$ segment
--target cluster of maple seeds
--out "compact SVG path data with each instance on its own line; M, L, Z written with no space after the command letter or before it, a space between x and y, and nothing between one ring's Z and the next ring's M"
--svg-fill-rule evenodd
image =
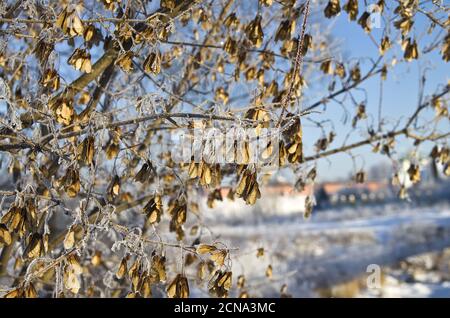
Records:
M147 268L139 257L133 262L130 268L128 268L128 263L130 259L130 255L126 255L121 261L116 274L117 279L122 280L127 276L131 283L131 292L127 293L127 297L132 298L140 296L147 297L151 297L151 285L159 283L165 283L166 279L166 258L153 252L152 256L150 269L145 269ZM219 249L212 245L208 245L200 244L197 249L197 254L211 254L211 262L203 262L198 263L197 276L200 282L206 278L207 270L212 275L209 280L208 287L210 293L219 297L226 297L231 287L232 281L232 272L219 270L223 266L228 252L224 249ZM167 283L166 292L169 298L185 298L189 297L190 292L188 280L184 274L177 274L174 279ZM188 254L186 258L186 265L192 264L195 258L192 254Z
M120 282L127 276L131 285L131 290L125 297L152 297L152 285L166 282L166 260L164 256L153 253L151 259L151 265L147 265L140 256L136 256L135 261L128 267L131 256L127 254L121 261L116 273L116 277ZM229 255L228 249L218 247L214 245L200 244L195 251L199 255L210 254L209 261L200 261L197 267L197 276L200 282L206 278L209 271L208 289L211 294L220 297L227 297L232 285L232 273L224 268L225 262ZM74 249L83 237L83 226L75 224L68 229L63 245L68 255L61 261L62 277L62 284L67 291L73 294L78 294L83 285L81 276L88 270ZM35 233L30 237L29 244L24 253L25 258L33 259L43 256L47 253L48 236ZM167 297L189 297L189 285L186 276L182 274L178 274L166 287ZM1 219L5 224L0 226L0 242L10 244L10 232L8 228L19 222L10 223L10 219L16 219L16 213L25 214L17 211L12 207L11 213L6 215ZM8 292L4 297L37 297L37 293L32 282L28 282ZM149 213L149 219L154 219L154 213L162 213L162 205L160 195L155 195L144 208L144 212ZM183 223L186 211L178 205L180 201L171 201L168 208L178 210L168 213L177 218L177 222ZM90 262L94 267L102 263L101 252L95 251ZM189 253L186 257L186 266L192 264L196 258L194 254ZM46 282L53 272L47 270L39 275ZM270 264L265 273L268 278L272 278L272 268ZM264 255L264 251L261 247L257 253L257 257ZM57 297L65 297L65 292L60 290ZM43 266L37 266L34 272L40 272ZM240 297L248 297L247 292L241 292ZM194 226L191 230L191 234L195 235L196 230ZM87 288L87 296L94 292ZM34 206L29 207L32 215ZM117 296L117 292L112 293Z
M181 241L184 237L184 231L182 227L186 221L187 217L187 204L184 198L179 198L177 199L171 199L168 204L168 213L171 218L169 229L171 232L175 232L179 241Z
M51 101L49 105L55 116L57 122L61 124L66 126L71 124L75 116L75 112L73 106L73 101L71 98L59 97L52 101Z
M37 298L38 294L33 284L34 283L28 283L26 286L22 287L15 288L7 292L4 296L4 298Z
M193 161L189 164L188 170L188 174L191 179L198 178L200 185L205 186L209 186L214 187L220 185L222 177L221 174L220 165L216 164L209 164L202 160L201 162L197 163Z
M92 69L91 60L91 56L89 52L86 51L88 50L77 48L69 58L68 60L68 64L71 65L77 70L87 73L91 73Z
M229 271L216 270L210 280L208 284L208 289L210 293L219 297L227 297L232 284L232 273ZM210 260L219 268L223 266L228 255L228 251L225 249L220 249L212 245L202 244L197 247L197 252L200 254L210 254Z
M447 147L439 147L435 145L432 150L430 154L430 157L438 163L442 164L443 166L443 171L446 176L450 176L450 149Z
M252 172L248 169L243 171L242 177L236 189L236 195L243 198L247 204L251 204L251 205L255 204L256 200L260 198L261 196L257 179L257 175L256 171Z
M126 255L121 261L116 274L116 278L120 280L124 279L126 275L131 282L131 292L127 294L127 298L134 298L139 295L143 297L151 297L151 285L162 282L163 284L166 280L166 257L153 253L151 260L151 265L149 268L143 263L141 258L137 257L130 267L128 269L128 262L130 259L130 255ZM189 297L189 290L187 294L185 297Z
M84 37L86 47L90 46L94 40L97 40L98 30L91 24L84 26L75 9L66 6L58 16L56 24L63 32L71 37L80 36ZM63 94L65 96L52 100L50 104L52 110L54 111L57 122L66 126L70 125L77 116L73 108L73 100L71 95L67 94ZM77 70L87 73L92 72L92 67L91 56L87 48L77 48L68 59L68 64L73 66ZM155 34L154 29L149 26L140 33L130 29L128 24L117 24L119 37L122 41L126 41L132 38L137 43L145 39L150 40ZM145 61L143 66L145 71L156 75L160 73L162 61L161 53L157 51L149 54ZM41 82L44 87L48 87L54 91L58 90L60 81L59 76L54 69L48 68L42 73ZM115 62L123 71L128 73L133 70L133 61L134 53L131 51L121 52ZM49 55L53 48L53 44L49 44L44 41L40 41L36 49L36 53L41 63L46 63ZM121 1L103 1L108 8L113 9ZM168 35L160 34L156 34L157 37L163 37ZM126 33L125 29L129 30Z
M12 203L8 211L3 216L0 221L0 244L8 246L14 243L17 238L23 240L24 248L22 255L22 259L32 260L45 255L48 251L49 247L48 246L49 236L44 227L45 221L45 212L40 219L38 219L37 208L33 199L27 199L26 200Z
M75 9L70 9L66 7L59 15L56 21L56 25L61 28L63 32L73 37L74 36L83 35L85 29L82 22L77 13Z
M59 76L56 71L57 70L51 69L47 69L44 73L42 77L40 82L43 86L44 87L52 89L54 91L58 90L60 86L60 80Z
M161 216L163 212L162 207L162 200L160 195L156 193L156 195L152 197L144 207L143 210L147 217L147 221L151 224L159 223L161 219Z
M283 167L286 163L286 158L289 163L299 163L303 162L303 139L301 123L299 117L293 117L289 115L284 121L283 126L282 124L283 130L282 135L284 139L280 141L279 156L279 165Z
M430 154L430 158L436 162L441 164L443 168L443 174L446 176L450 176L450 151L448 147L440 147L435 145L432 150ZM421 181L421 169L420 165L416 162L411 162L406 172L411 183L416 184ZM393 177L391 182L393 186L399 186L400 188L398 195L400 199L407 199L408 195L407 189L403 181L401 181L398 173L395 173Z
M417 11L418 1L403 0L398 2L398 6L395 8L394 13L399 15L399 19L394 22L394 27L400 31L402 35L401 47L404 52L404 57L407 62L419 58L419 51L417 41L408 36L414 23L413 18ZM376 11L372 12L364 11L358 20L358 24L368 33L370 33L372 28L371 21L371 14L381 14L384 10L385 4L385 0L380 0L372 7ZM340 0L330 0L324 10L325 17L331 18L337 15L341 12L341 7ZM351 21L356 20L359 12L358 4L358 0L348 0L342 8L347 12ZM448 35L444 40L441 50L442 58L446 62L450 60L450 31L448 31ZM392 46L388 36L383 37L379 48L381 56ZM450 19L443 24L447 27L450 23Z
M261 52L262 67L257 70L255 66L247 65L245 61L247 54L247 45L259 47L263 44L264 34L261 25L262 17L258 15L247 24L242 26L242 30L247 37L241 41L236 40L233 34L228 35L223 46L224 51L229 54L229 63L236 63L236 68L234 74L234 79L238 82L241 72L244 72L247 81L257 79L263 89L260 97L261 99L273 96L272 102L275 107L279 107L281 102L288 93L288 88L292 85L296 96L300 96L300 88L306 84L299 72L294 72L294 67L287 73L284 80L285 89L281 90L278 89L278 83L274 80L268 83L264 82L264 75L265 69L270 69L274 61L274 55L269 52ZM275 37L275 42L283 41L280 51L282 55L294 58L297 51L298 40L292 37L295 31L296 20L303 7L293 9L294 1L286 5L285 9L290 11L285 14L290 18L281 21L277 29ZM231 30L238 30L241 23L234 12L228 15L224 21L224 25ZM313 47L311 34L305 34L301 53L305 56L309 48ZM228 100L228 94L223 87L219 87L216 91L216 100L220 100L226 104ZM219 60L217 64L217 68L219 72L223 72L223 61ZM263 6L271 6L273 1L259 1Z

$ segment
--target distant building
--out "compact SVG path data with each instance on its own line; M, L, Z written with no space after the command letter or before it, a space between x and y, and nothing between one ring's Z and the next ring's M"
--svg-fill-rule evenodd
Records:
M362 184L351 182L331 182L323 184L324 190L328 195L331 205L342 204L342 203L349 204L353 204L359 202L369 202L378 201L386 199L392 191L391 191L387 182L383 181L368 181Z
M265 215L282 215L303 212L305 199L308 195L314 195L316 204L315 209L318 210L338 205L355 204L359 202L377 202L382 201L389 197L390 189L387 182L370 181L363 184L357 184L353 182L328 182L311 185L306 185L302 191L298 191L291 183L280 180L270 182L260 187L262 198L256 202L255 206L247 206L244 201L235 197L233 201L228 199L231 187L222 187L220 190L223 201L217 201L213 210L221 211L222 214L235 215L241 215L248 212Z

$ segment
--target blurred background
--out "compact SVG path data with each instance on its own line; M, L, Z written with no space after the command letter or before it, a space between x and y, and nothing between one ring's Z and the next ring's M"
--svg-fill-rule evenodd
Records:
M425 163L421 173L423 182L414 186L408 183L408 198L399 199L398 187L391 186L390 177L392 173L388 165L373 163L365 182L357 185L351 176L330 181L322 181L298 191L293 183L279 175L275 175L262 190L262 198L253 206L248 206L241 200L232 201L227 198L227 187L222 190L223 202L216 201L212 210L206 206L206 198L201 199L206 225L231 247L240 247L233 260L233 273L245 276L247 286L243 289L251 296L276 296L281 295L299 297L450 297L450 179L432 168L432 163ZM304 218L304 200L313 193L317 202L310 218ZM409 164L406 159L400 178L408 178L406 171ZM375 285L370 283L373 277L378 277ZM380 271L373 276L373 268Z

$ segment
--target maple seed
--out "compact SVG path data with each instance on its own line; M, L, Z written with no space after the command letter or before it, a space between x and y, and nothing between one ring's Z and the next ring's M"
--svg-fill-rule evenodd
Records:
M55 91L59 89L60 83L60 79L55 69L46 69L40 81L41 84L45 87L47 87Z
M273 274L273 270L271 265L267 265L269 266L267 267L265 272L266 278L267 276L270 280L272 278Z
M421 176L419 166L414 164L411 164L408 169L407 172L411 181L413 184L417 183L421 180Z
M189 288L187 278L180 274L178 274L175 278L169 285L167 288L167 296L170 298L188 298L189 296Z
M360 171L356 173L355 180L358 183L364 183L366 179L366 175L364 171Z
M117 175L115 175L112 179L108 187L108 196L111 201L115 199L118 195L119 196L121 186L120 177Z
M348 0L348 2L343 6L343 10L348 13L349 17L349 20L352 21L356 20L358 13L358 0Z
M121 262L117 271L116 274L117 279L122 279L128 271L127 268L127 259L125 256L121 261Z
M330 0L325 8L324 13L325 17L330 18L339 14L341 10L340 3L340 1L338 0Z
M228 28L237 28L239 25L239 20L236 15L237 14L233 12L227 16L224 21L224 25Z
M241 276L238 276L237 282L237 286L239 289L243 289L245 287L245 283L246 281L244 276L243 275L239 275Z
M81 185L80 184L79 171L73 168L68 168L70 169L67 169L66 173L60 182L63 186L68 196L73 198L77 195L80 190Z
M1 244L10 245L12 241L11 235L8 229L5 224L0 223L0 242Z
M63 32L71 36L83 35L84 29L83 23L82 22L75 11L76 10L68 10L68 8L65 8L59 15L56 21L56 26L57 26L62 29Z
M79 70L86 73L91 73L92 70L91 57L90 53L86 50L77 48L68 59L68 64L73 66L76 70Z
M135 177L135 181L139 182L144 183L151 180L154 169L151 163L149 162L145 162L147 163L144 163L138 173L137 173Z
M73 248L75 243L75 232L72 226L67 233L64 240L64 248L67 250Z
M256 257L259 258L264 256L264 253L265 251L263 247L259 248L258 247Z
M95 149L94 146L95 140L93 136L89 136L84 139L82 143L78 146L78 160L79 160L86 165L91 165L93 161L94 153Z
M243 198L247 204L253 205L261 196L258 183L256 179L256 172L253 173L248 170L247 169L244 173L238 186L236 189L236 195Z
M228 293L231 287L232 281L232 273L230 272L220 271L216 271L214 275L209 282L208 287L210 293L220 298L229 296L228 295Z
M225 261L225 259L228 254L229 253L225 250L219 250L217 251L213 251L210 258L216 265L217 266L223 266Z
M174 9L176 5L176 1L174 0L161 0L160 3L161 8L163 8L170 9L170 10Z
M264 36L261 24L262 17L258 14L246 27L245 31L248 38L255 47L259 48L262 44L263 40L263 36Z
M94 25L90 24L85 29L83 35L85 41L88 42L92 40L95 34L96 30Z
M411 61L414 59L418 59L419 57L419 53L416 41L411 41L411 39L408 39L405 46L405 50L404 57L406 61Z
M215 246L211 245L202 244L197 247L197 252L200 254L205 254L213 252L217 250L217 248Z
M126 73L130 73L133 69L133 62L132 60L134 56L134 53L131 51L130 51L120 54L115 63Z
M147 204L145 205L143 210L144 212L147 216L148 217L148 221L150 224L159 223L161 219L162 211L162 203L161 196L157 194L155 196L151 198Z
M161 67L161 54L158 52L152 52L146 59L143 66L145 71L152 74L157 75L160 73Z
M50 105L51 109L52 109L58 123L62 124L66 126L70 125L74 118L75 113L73 107L73 103L72 99L58 98Z

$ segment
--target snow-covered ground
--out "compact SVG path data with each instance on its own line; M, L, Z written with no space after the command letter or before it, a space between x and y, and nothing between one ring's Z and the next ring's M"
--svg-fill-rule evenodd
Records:
M450 281L436 282L426 280L417 282L407 282L400 280L393 276L387 276L385 282L379 291L368 290L364 290L356 297L372 297L395 298L446 298L450 297Z
M357 297L441 297L450 298L450 247L442 251L427 253L410 257L403 261L389 268L385 269L383 282L378 290L363 290Z
M280 288L283 284L287 284L289 293L296 297L317 297L330 287L357 279L364 283L369 274L366 270L370 264L378 265L385 272L382 290L365 291L365 286L361 286L350 296L371 297L420 297L449 295L450 281L438 281L428 280L409 282L402 281L401 276L396 276L390 272L392 266L411 256L443 249L450 245L450 203L445 200L432 206L419 206L413 203L396 203L366 207L358 207L316 212L310 219L305 220L300 212L288 215L266 217L262 219L246 219L216 221L221 219L220 212L210 213L206 222L214 234L220 235L218 240L225 243L230 247L238 246L240 250L234 251L233 272L235 276L242 274L246 276L248 283L245 289L251 296L278 296ZM271 280L264 275L269 264L274 268ZM265 253L263 257L256 257L256 250L260 247L264 247Z

